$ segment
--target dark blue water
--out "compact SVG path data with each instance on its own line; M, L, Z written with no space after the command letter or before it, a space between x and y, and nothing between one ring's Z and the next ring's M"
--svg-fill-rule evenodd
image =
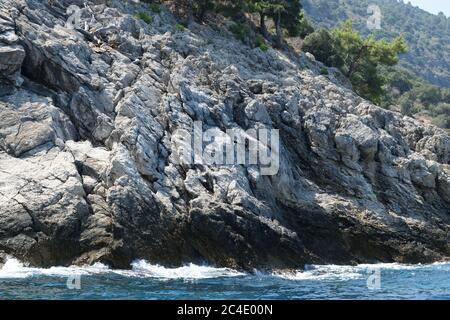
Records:
M15 260L10 260L0 271L0 299L450 299L450 263L440 263L429 265L408 265L388 264L351 266L310 266L305 272L263 274L258 272L254 274L243 274L233 270L202 267L192 265L176 269L171 269L150 265L142 261L136 262L133 266L133 270L110 270L103 265L81 268L59 268L43 269L27 268Z

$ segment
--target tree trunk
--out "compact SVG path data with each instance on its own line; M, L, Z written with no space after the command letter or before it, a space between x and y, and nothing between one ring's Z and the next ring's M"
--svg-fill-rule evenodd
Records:
M267 28L265 22L266 15L264 13L260 13L260 27L262 35L266 38L268 38L268 33Z
M365 50L366 50L370 47L369 46L363 45L360 49L357 55L353 61L351 63L349 67L349 70L347 74L347 76L350 80L355 71L356 71L358 63L362 56Z
M281 23L281 10L278 10L276 13L275 23L276 25L276 45L279 49L280 48L282 47L283 37Z
M193 5L192 0L179 0L173 4L174 6L174 11L176 16L180 19L183 24L188 25L189 25L192 20L193 20L193 16L194 14L192 10Z
M197 19L202 22L204 19L206 15L208 7L207 2L208 1L202 0L204 1L199 1L198 8L198 12L196 12Z

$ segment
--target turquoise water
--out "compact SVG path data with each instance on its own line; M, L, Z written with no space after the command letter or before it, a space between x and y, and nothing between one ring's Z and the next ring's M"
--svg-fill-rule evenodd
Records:
M428 265L410 265L388 264L349 266L308 266L306 271L291 273L263 273L245 274L233 270L191 265L175 269L169 269L139 261L134 263L132 270L111 270L99 264L89 267L62 268L58 267L47 269L28 268L16 260L9 260L0 271L0 299L178 299L450 299L450 263L439 263Z

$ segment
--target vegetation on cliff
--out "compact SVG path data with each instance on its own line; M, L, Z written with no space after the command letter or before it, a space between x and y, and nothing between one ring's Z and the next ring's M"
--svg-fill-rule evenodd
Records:
M435 124L443 128L450 129L449 95L450 81L450 19L442 13L434 15L402 1L385 0L304 0L302 2L308 18L320 32L315 34L313 40L318 39L327 40L328 35L326 30L338 27L341 22L352 18L354 28L364 36L372 36L378 39L386 39L391 40L402 35L407 43L408 51L402 55L398 65L392 68L380 68L377 78L384 79L383 94L373 101L383 107L396 109L399 105L401 113L423 119L428 118ZM372 14L367 12L369 5L378 5L381 11L381 28L370 30L367 26L367 19ZM328 57L319 56L318 59L326 64L334 64L336 58L333 54Z

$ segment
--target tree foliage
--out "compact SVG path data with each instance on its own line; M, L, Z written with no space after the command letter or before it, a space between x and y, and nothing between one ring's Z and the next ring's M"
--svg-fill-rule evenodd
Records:
M321 61L326 65L330 67L342 67L344 62L339 53L335 42L332 35L327 29L321 29L306 36L303 42L302 48L304 52L309 52L313 54L317 60Z
M305 14L304 10L301 10L301 11L298 16L298 21L294 27L294 28L290 30L290 34L293 36L298 36L302 38L303 39L310 34L314 33L314 28L310 23Z
M258 13L260 17L260 28L262 33L266 38L268 35L266 24L266 18L271 18L274 22L276 30L276 44L281 47L283 39L283 29L287 30L290 36L298 35L300 30L302 21L301 18L302 7L300 1L296 0L245 0L247 4L248 12Z
M409 51L402 58L399 65L408 70L414 75L432 84L450 88L450 17L446 17L444 14L434 15L418 8L405 1L381 0L302 0L303 7L315 27L329 29L335 28L347 19L351 18L354 23L354 28L366 36L373 34L378 39L384 38L391 40L402 34L408 44ZM377 30L367 28L367 20L370 15L367 11L368 5L378 5L381 9L382 16L381 21L381 29Z
M381 72L379 72L379 65L392 66L397 64L399 60L398 55L407 51L407 47L404 39L400 36L391 41L383 40L376 40L373 36L363 37L358 31L354 30L353 25L351 20L347 20L340 27L333 29L330 33L326 30L322 29L306 37L303 46L303 50L311 52L319 60L331 67L337 67L349 78L353 85L355 90L362 96L376 103L381 103L384 85L386 84L386 80Z
M187 22L194 18L200 21L204 19L207 12L210 11L215 10L218 5L224 1L218 0L177 0L172 2L172 6L176 15Z
M399 61L399 54L407 52L407 46L405 41L402 36L397 37L391 41L383 39L377 40L371 35L365 38L357 31L353 27L352 20L348 20L339 27L332 30L333 37L338 51L344 62L341 69L350 80L359 94L377 103L380 103L383 95L383 88L387 81L378 70L378 65L391 66L396 65Z
M389 69L384 70L388 83L385 89L386 93L381 106L388 107L395 104L400 106L400 111L405 114L411 116L420 113L426 114L431 117L433 122L437 125L443 128L450 129L450 89L428 84L404 69Z
M229 0L178 0L173 3L175 11L179 17L183 17L188 20L193 18L202 21L209 11L218 11L234 15L249 13L257 13L261 19L259 24L261 33L265 38L269 38L269 33L266 26L267 19L271 19L274 21L276 37L275 38L276 45L281 46L283 42L284 30L291 36L305 35L312 32L312 27L307 21L302 11L302 7L299 0L239 0L235 1Z
M399 63L393 67L377 67L377 74L384 79L385 83L380 105L386 107L400 106L403 113L410 115L418 113L425 113L433 119L434 123L449 130L450 117L448 95L450 84L450 18L442 14L434 15L418 8L405 1L379 0L301 0L308 17L315 26L331 29L338 26L341 22L351 17L354 23L353 27L365 36L373 34L376 39L384 39L392 40L402 34L408 45L408 52L402 56ZM370 4L378 5L382 11L381 30L370 30L367 26L367 9Z

